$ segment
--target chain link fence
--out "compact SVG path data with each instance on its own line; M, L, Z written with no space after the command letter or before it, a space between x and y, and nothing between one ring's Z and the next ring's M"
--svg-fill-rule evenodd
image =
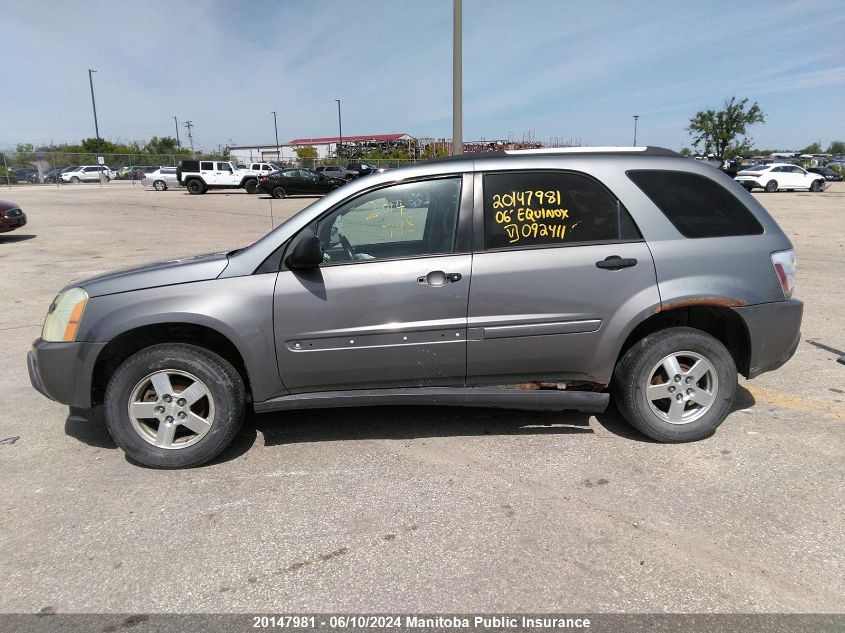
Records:
M175 154L114 154L45 152L41 151L25 152L8 151L2 150L0 154L2 158L0 165L0 186L49 185L57 186L64 183L60 175L63 170L71 171L73 168L86 166L93 167L98 165L98 156L102 156L104 171L109 181L117 180L132 181L140 179L145 168L168 166L177 166L180 160L184 160L187 156ZM225 160L229 159L204 155L203 158Z

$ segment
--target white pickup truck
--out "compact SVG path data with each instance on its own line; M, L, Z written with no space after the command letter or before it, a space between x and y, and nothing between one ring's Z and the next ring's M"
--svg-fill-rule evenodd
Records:
M211 160L186 160L181 162L177 170L177 178L180 184L186 187L190 194L203 194L212 189L230 189L243 188L249 193L258 193L258 178L276 169L274 165L267 163L252 163L253 169L244 169L229 161Z

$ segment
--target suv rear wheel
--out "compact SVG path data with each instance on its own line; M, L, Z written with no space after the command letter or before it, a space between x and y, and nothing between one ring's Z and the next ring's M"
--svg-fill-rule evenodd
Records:
M629 349L618 364L614 373L614 398L619 409L628 422L651 438L663 442L681 442L698 440L710 436L724 420L730 411L737 385L737 370L731 354L720 341L698 329L677 326L648 335Z
M159 344L141 350L125 361L111 377L105 395L105 414L107 427L116 443L136 462L155 468L181 468L201 465L217 456L228 446L241 426L245 407L245 389L240 375L225 359L203 348L185 344Z
M259 189L258 183L257 179L250 179L246 181L244 186L248 194L254 194L258 193Z
M196 195L205 193L206 188L203 182L197 179L193 179L188 182L186 186L189 193Z

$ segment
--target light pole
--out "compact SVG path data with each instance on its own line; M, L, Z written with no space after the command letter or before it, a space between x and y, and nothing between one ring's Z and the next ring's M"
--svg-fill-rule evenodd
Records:
M453 134L452 155L463 154L462 129L462 0L453 0Z
M97 137L97 151L99 156L101 152L101 144L98 126L97 114L94 93L93 84L92 73L97 72L96 70L90 69L88 70L89 76L89 81L91 93L93 112L94 116L96 139Z
M176 134L177 146L179 148L181 148L181 144L179 134L179 129L177 117L174 115L173 117L175 125Z
M341 101L338 99L333 100L337 103L338 109L338 114L339 136L339 140L336 151L336 157L340 157L341 146L343 142L342 128L341 105Z
M277 124L276 111L273 111L274 125L276 145L277 160L281 162L280 147L279 148L278 133Z
M637 124L639 117L639 115L633 115L634 123L634 140L633 144L635 148L637 145Z

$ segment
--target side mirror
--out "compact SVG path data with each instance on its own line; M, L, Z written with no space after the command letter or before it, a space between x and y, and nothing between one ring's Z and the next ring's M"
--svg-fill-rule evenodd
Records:
M306 230L297 242L290 253L285 260L286 266L292 270L304 270L316 268L323 262L323 252L319 238L312 231Z

